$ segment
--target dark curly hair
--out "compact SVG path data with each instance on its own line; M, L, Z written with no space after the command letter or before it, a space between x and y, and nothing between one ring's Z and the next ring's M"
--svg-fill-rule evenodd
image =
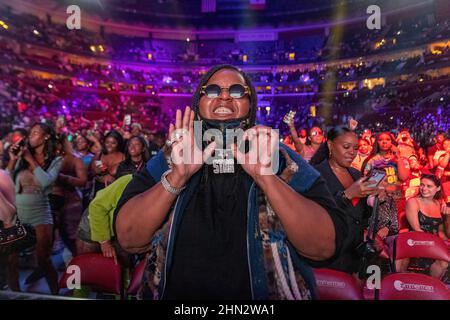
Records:
M117 142L118 143L117 150L123 153L124 153L125 149L125 142L122 136L119 132L115 130L111 130L104 138L104 142L107 142L106 141L106 139L110 137L114 138ZM104 143L103 146L102 154L106 155L107 153L107 151Z
M31 129L38 126L44 131L45 135L48 135L48 139L45 142L44 151L43 149L44 155L44 163L42 169L47 170L56 156L56 152L57 140L56 134L54 129L50 124L44 123L39 122L32 125ZM14 182L19 172L28 168L29 166L28 162L20 159L17 167L13 174ZM35 154L35 149L30 146L28 141L27 146L30 152L34 156Z

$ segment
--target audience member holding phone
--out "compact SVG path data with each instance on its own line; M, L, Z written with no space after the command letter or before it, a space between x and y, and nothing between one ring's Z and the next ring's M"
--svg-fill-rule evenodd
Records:
M364 230L368 224L368 219L371 213L371 209L367 204L366 197L377 194L380 190L379 185L386 175L383 171L375 171L366 177L361 177L361 172L351 166L358 152L358 137L352 130L345 126L340 126L330 129L327 135L327 142L322 145L311 160L311 164L319 171L326 182L328 188L332 193L339 208L343 210L346 214L347 220L349 227L349 234L346 240L345 249L339 258L328 267L356 275L359 267L360 257L356 249L363 241L364 237Z

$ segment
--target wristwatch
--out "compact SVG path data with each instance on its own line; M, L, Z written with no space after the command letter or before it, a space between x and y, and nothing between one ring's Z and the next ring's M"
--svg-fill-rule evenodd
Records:
M176 188L172 186L171 186L166 177L172 170L166 170L168 171L164 172L161 178L161 183L165 190L174 195L178 195L184 190L186 186L184 186L180 188Z

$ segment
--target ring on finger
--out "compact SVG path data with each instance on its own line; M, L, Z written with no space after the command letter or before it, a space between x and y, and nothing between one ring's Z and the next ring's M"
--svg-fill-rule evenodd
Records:
M169 139L171 140L166 140L166 143L165 143L168 148L171 148L174 143L178 141L175 139Z
M294 173L298 172L299 167L298 167L297 163L293 162L291 162L287 167L290 172Z
M176 135L175 136L174 140L178 141L179 140L183 137L183 134L178 132L174 134Z

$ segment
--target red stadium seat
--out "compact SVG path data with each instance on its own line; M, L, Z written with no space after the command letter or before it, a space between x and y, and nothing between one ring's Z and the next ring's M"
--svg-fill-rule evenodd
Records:
M382 279L379 295L379 300L450 300L450 290L440 281L427 275L415 273L397 273L388 275Z
M358 284L357 280L350 275L346 273L330 269L314 269L314 274L315 276L317 289L320 300L363 300L363 293L361 285Z
M89 253L77 256L72 259L67 268L74 266L78 266L80 269L81 285L83 285L91 287L92 291L120 295L122 294L122 279L120 266L115 264L114 259L105 257L101 254L95 253ZM67 280L73 273L67 270L66 270L60 280L60 288L67 288Z
M127 290L127 295L136 295L138 291L144 272L146 263L146 259L142 259L136 266L133 272L131 279L130 284Z
M399 229L399 233L409 232L409 224L407 220L406 213L406 211L399 211L398 216Z
M408 232L397 235L391 243L389 247L389 253L393 270L395 273L395 261L399 259L410 258L426 258L450 262L450 251L444 240L432 234L423 232Z

